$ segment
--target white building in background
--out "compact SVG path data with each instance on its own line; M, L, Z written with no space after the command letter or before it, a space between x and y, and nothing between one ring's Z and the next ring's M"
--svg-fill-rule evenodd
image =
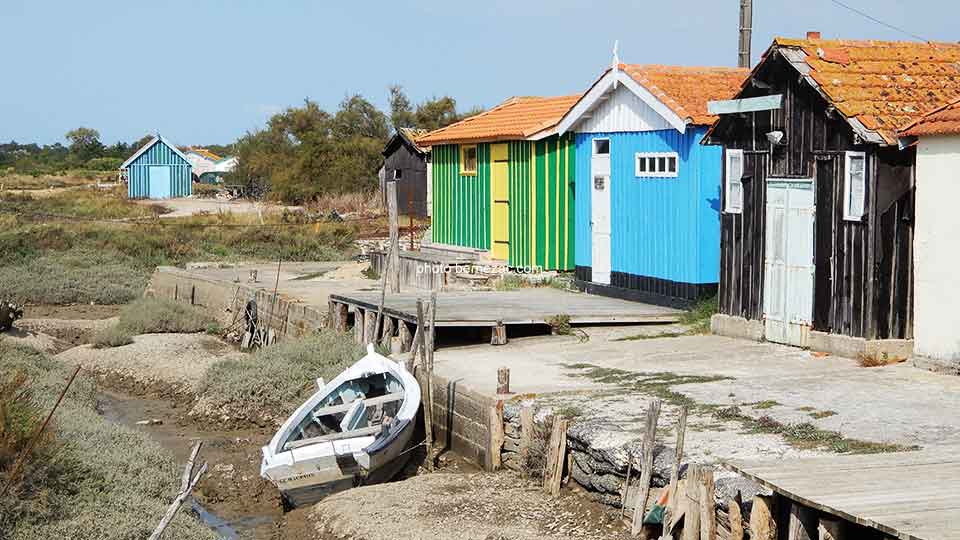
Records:
M204 148L198 147L188 147L184 152L188 160L192 164L194 177L195 181L211 184L222 182L222 175L233 171L236 167L238 163L238 158L233 156L229 157L222 157Z
M914 310L914 354L917 360L937 368L960 372L960 320L957 316L957 310L960 305L960 212L957 208L957 202L960 198L960 99L930 113L901 131L901 142L907 144L916 143L916 157L915 218L913 264L915 287Z

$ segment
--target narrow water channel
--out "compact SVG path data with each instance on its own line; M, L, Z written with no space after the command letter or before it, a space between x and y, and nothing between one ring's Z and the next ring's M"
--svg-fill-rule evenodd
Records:
M259 478L259 448L271 435L260 429L240 430L201 429L186 416L186 410L172 401L142 396L136 396L101 387L97 397L99 412L111 422L144 432L163 447L173 453L180 464L185 465L194 442L202 440L201 460L208 462L208 471L190 500L189 509L222 538L233 540L241 538L293 538L304 537L308 526L306 510L283 513L273 488ZM161 424L137 425L137 421L158 419Z

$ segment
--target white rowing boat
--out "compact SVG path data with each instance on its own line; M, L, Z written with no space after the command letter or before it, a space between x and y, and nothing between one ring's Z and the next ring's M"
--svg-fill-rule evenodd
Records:
M321 389L300 406L284 423L267 446L262 447L261 475L278 487L286 504L298 506L315 502L327 494L359 485L390 480L403 466L409 457L405 451L409 448L421 399L418 381L403 366L375 352L371 344L365 356L327 384L318 381Z

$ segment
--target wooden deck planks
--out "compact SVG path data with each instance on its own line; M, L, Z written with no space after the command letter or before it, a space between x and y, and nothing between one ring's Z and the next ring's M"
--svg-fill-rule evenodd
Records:
M772 489L781 495L805 505L859 524L875 528L890 535L907 540L960 540L960 455L958 451L928 451L867 455L843 455L785 461L745 462L728 462L725 466Z
M440 292L436 326L495 326L499 320L507 325L522 324L545 324L548 319L559 314L570 315L570 323L621 323L676 322L682 312L675 309L592 295L573 293L547 288L506 291ZM417 294L402 293L388 296L383 312L389 315L412 322L415 318ZM379 298L376 293L366 292L330 295L332 301L366 309L376 309Z

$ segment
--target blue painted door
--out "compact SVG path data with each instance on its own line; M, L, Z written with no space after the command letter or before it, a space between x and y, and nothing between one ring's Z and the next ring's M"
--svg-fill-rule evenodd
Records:
M170 198L170 168L166 166L151 166L149 169L149 197L152 199L163 199Z

